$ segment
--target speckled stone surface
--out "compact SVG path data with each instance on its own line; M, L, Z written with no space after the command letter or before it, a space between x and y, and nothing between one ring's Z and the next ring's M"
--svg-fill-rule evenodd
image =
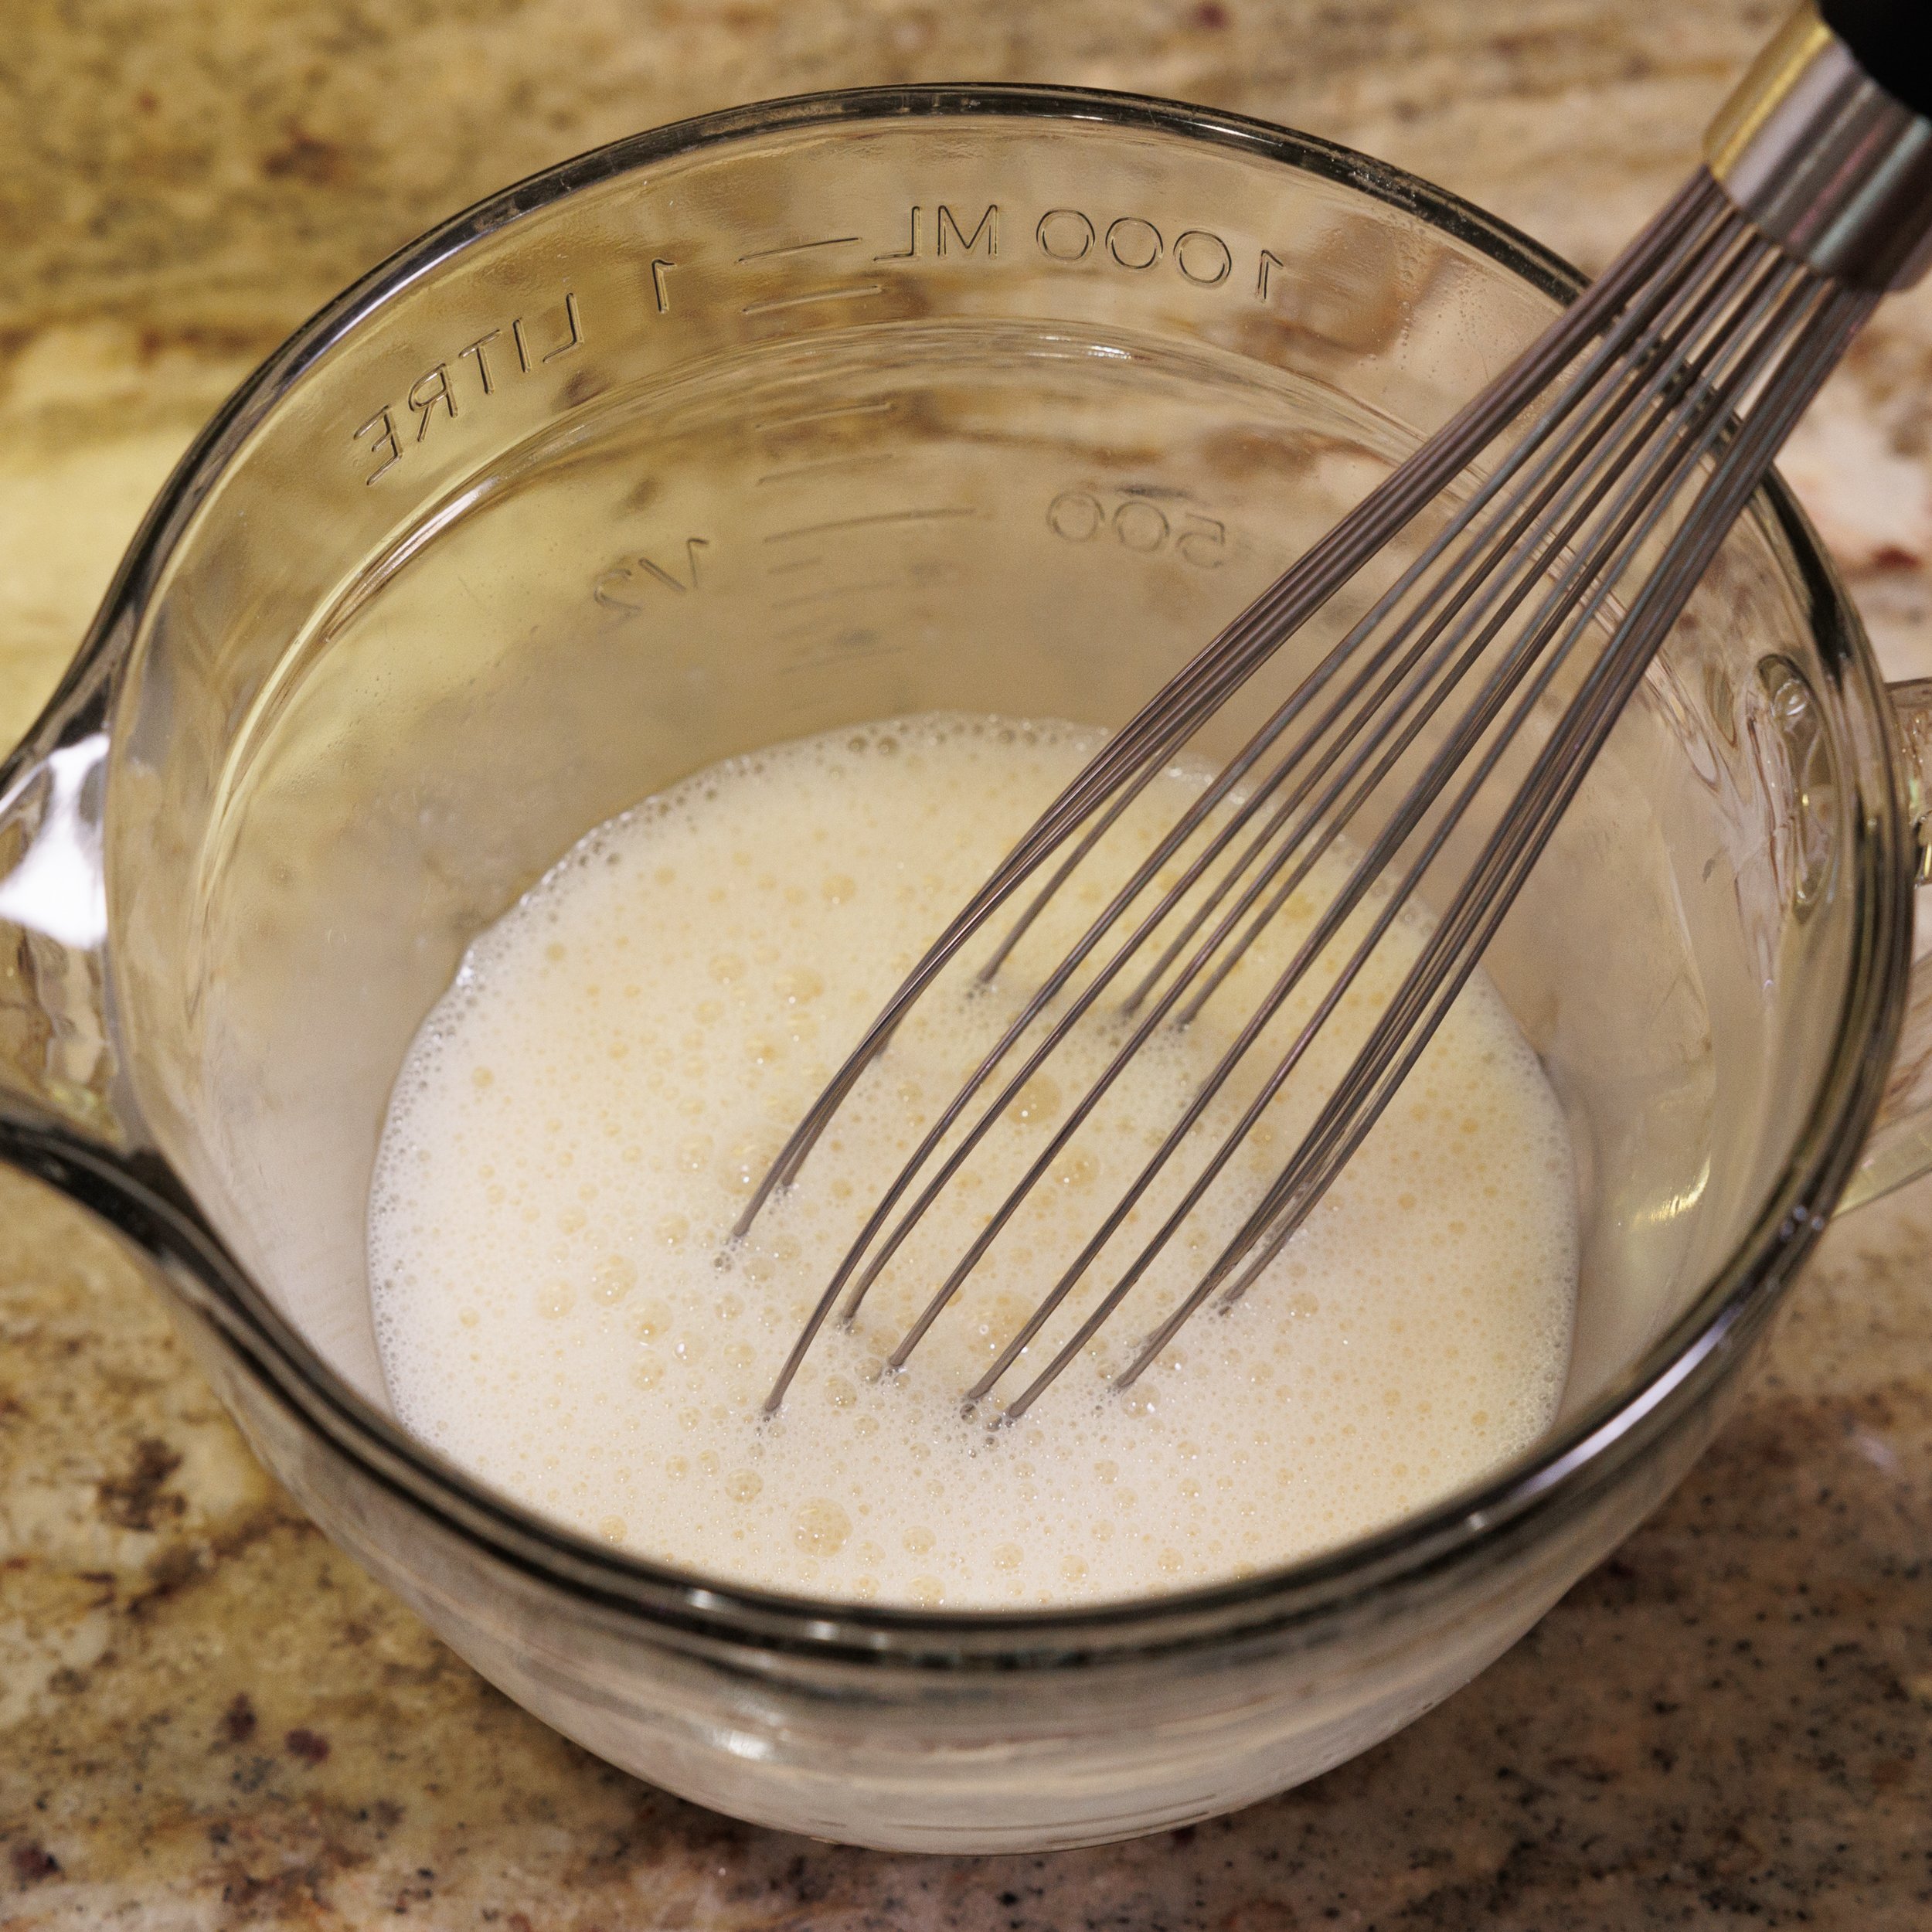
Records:
M1911 1189L1834 1228L1743 1411L1666 1510L1478 1683L1404 1734L1309 1787L1191 1832L1092 1852L978 1862L881 1857L764 1834L697 1811L601 1766L509 1706L315 1534L250 1460L129 1264L60 1202L0 1173L0 1927L497 1926L509 1932L658 1927L1223 1929L1809 1925L1881 1930L1932 1921L1932 1186ZM0 55L0 735L24 726L70 650L141 509L196 426L248 366L340 284L429 223L508 179L632 128L762 94L888 79L1047 79L1161 92L1243 109L1366 147L1450 184L1593 265L1690 165L1698 128L1776 9L1713 0L1634 10L1606 1L983 0L968 9L897 0L11 0ZM1842 557L1890 668L1932 671L1932 297L1889 308L1815 409L1787 465Z

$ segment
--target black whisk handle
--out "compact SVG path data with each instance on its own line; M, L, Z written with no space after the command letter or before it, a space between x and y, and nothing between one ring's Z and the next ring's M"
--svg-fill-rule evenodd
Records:
M1818 0L1821 19L1844 43L1872 80L1921 117L1932 121L1932 24L1922 0Z

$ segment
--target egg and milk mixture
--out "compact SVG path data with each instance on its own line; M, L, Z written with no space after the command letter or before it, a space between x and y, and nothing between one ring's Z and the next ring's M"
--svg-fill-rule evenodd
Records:
M1297 947L1342 874L1331 854L1189 1027L1162 1029L1061 1153L899 1374L880 1369L906 1325L1126 1036L1106 999L1033 1077L869 1292L852 1327L827 1325L776 1417L761 1405L799 1326L879 1196L926 1127L1202 778L1179 771L1158 780L987 988L961 973L921 1003L822 1138L798 1180L735 1244L729 1234L776 1149L914 959L1099 741L1085 728L947 715L848 728L713 767L594 830L471 947L454 985L423 1023L395 1087L370 1201L369 1245L376 1334L400 1420L430 1445L509 1496L595 1537L707 1577L826 1598L989 1608L1128 1597L1262 1570L1344 1542L1460 1488L1534 1440L1553 1416L1566 1370L1577 1263L1574 1176L1559 1104L1498 995L1478 972L1392 1106L1313 1216L1230 1312L1199 1314L1130 1393L1107 1383L1241 1224L1428 933L1406 917L1224 1174L1094 1344L1024 1419L1000 1429L959 1402L1140 1169ZM1359 927L1349 927L1067 1304L1000 1386L1010 1397L1138 1253L1308 1015Z

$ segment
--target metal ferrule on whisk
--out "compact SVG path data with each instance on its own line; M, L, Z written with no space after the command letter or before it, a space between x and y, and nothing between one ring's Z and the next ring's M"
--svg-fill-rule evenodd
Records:
M1815 0L1803 0L1783 29L1766 47L1710 126L1704 148L1708 168L1734 203L1766 236L1811 267L1852 287L1882 291L1910 286L1932 264L1932 123L1872 77L1850 45L1823 18Z

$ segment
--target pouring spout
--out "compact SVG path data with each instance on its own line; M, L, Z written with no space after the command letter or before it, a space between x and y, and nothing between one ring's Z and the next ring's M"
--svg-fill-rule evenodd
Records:
M11 1114L25 1124L59 1124L119 1150L132 1141L119 1097L119 1066L111 1021L105 949L107 922L101 830L108 742L104 730L87 730L36 756L28 752L0 769L0 1115Z

